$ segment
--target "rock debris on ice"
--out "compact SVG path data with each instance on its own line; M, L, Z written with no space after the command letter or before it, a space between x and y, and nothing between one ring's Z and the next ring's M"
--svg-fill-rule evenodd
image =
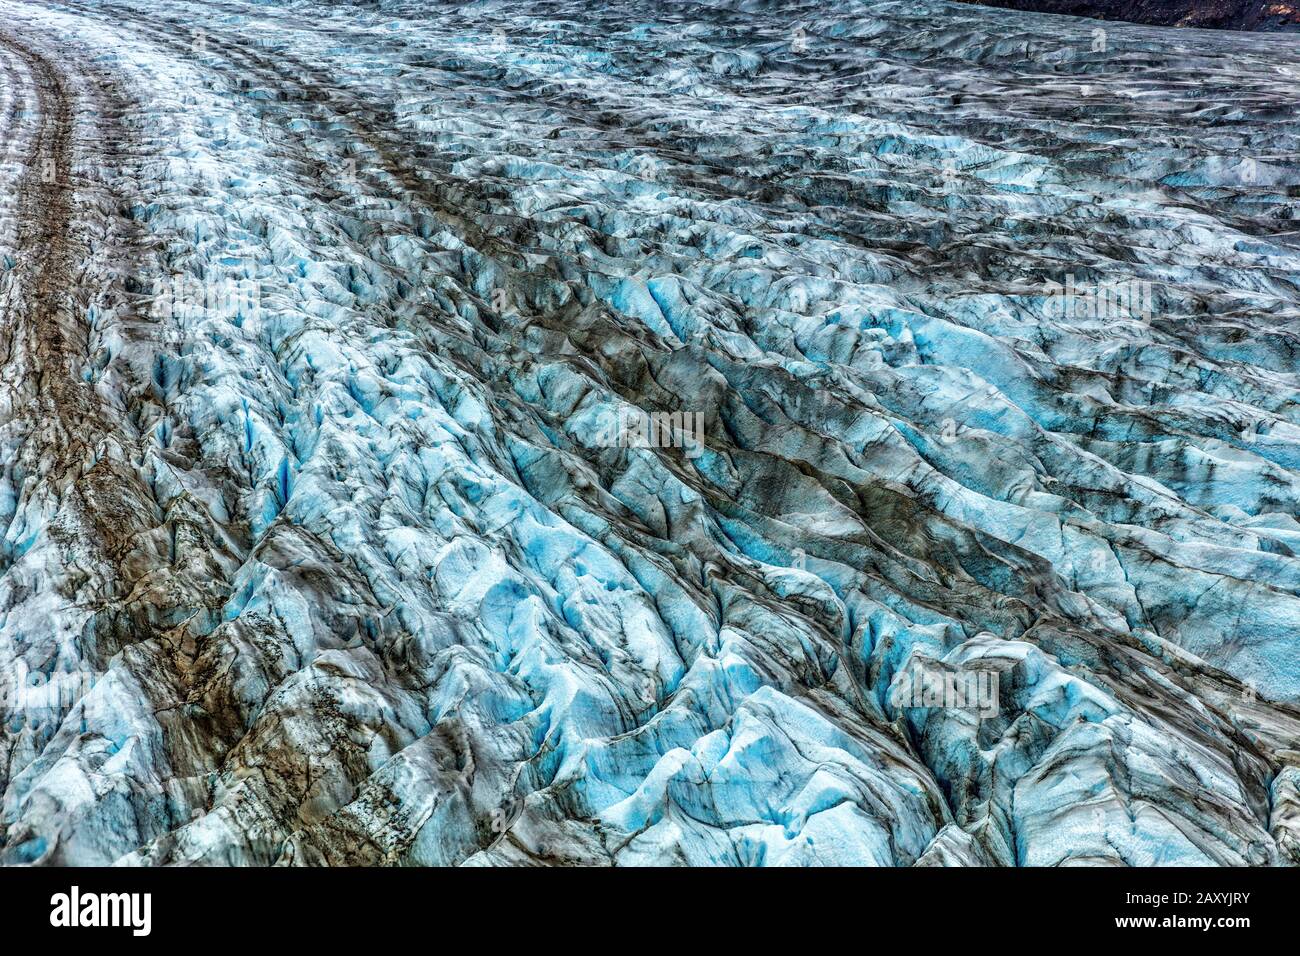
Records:
M1085 21L937 3L388 2L354 5L0 0L0 528L0 861L51 864L1292 864L1300 862L1300 263L1295 43L1276 37L1110 25L1101 50ZM924 707L901 683L926 670L997 700Z

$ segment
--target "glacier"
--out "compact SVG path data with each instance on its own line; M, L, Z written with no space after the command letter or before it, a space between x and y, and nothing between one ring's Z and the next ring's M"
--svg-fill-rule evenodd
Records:
M56 865L1294 865L1300 862L1300 248L1296 46L1284 37L1122 25L941 2L415 2L365 4L0 0L0 863ZM951 686L997 699L944 707ZM910 685L922 673L942 673L932 701Z

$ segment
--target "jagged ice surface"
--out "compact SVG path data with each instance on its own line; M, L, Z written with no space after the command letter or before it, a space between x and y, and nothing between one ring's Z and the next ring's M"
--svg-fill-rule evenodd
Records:
M393 3L369 7L228 3L1 3L0 301L11 336L1 386L2 491L0 860L61 864L1267 864L1300 862L1300 388L1295 81L1300 54L1286 39L1111 25L1100 51L1090 22L939 3ZM891 689L915 662L1000 674L998 713L896 705ZM1066 281L1150 283L1150 316L1066 316L1043 289ZM628 409L706 414L700 448L611 447L611 428ZM38 715L19 683L87 674ZM232 307L166 289L253 288Z

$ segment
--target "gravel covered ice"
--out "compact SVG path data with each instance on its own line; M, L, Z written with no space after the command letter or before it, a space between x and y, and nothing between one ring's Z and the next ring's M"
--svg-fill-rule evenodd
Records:
M1107 24L945 3L389 2L367 5L0 1L0 718L0 861L53 864L1243 865L1300 863L1300 234L1296 227L1299 50L1286 38Z

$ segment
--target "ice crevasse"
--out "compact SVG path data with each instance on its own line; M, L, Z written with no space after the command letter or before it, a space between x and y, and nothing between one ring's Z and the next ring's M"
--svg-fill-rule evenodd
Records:
M0 1L0 302L11 344L0 382L0 861L51 864L1259 865L1300 863L1300 404L1295 83L1300 52L1277 37L1109 25L1100 50L1089 22L936 2L588 4L576 1L348 5ZM934 706L899 691L916 672L995 675L993 707ZM631 419L703 423L652 442L619 440ZM61 226L33 212L53 197L68 213Z

